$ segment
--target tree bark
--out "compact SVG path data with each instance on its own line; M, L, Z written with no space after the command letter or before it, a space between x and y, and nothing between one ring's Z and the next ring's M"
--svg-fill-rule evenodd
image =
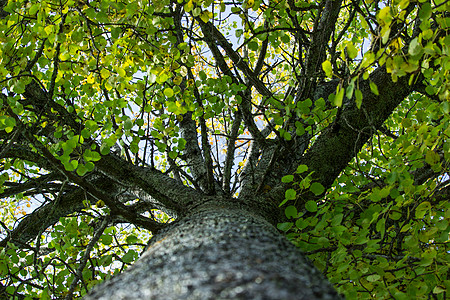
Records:
M305 257L302 253L263 218L251 211L238 206L220 205L212 204L202 206L187 216L175 222L152 238L148 248L137 262L121 275L115 277L94 289L85 299L244 299L339 299L340 297L325 278Z

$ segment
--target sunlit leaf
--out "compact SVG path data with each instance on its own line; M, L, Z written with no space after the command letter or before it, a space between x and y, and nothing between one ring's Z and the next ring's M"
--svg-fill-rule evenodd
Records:
M330 61L327 60L322 63L322 68L325 73L326 76L328 77L332 77L332 66Z

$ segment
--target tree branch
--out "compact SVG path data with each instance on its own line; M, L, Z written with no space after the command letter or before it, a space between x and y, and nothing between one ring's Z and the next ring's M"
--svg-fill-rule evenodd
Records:
M311 98L311 94L315 89L319 72L321 72L321 65L324 60L326 60L326 46L335 27L342 2L341 0L327 0L325 6L317 23L314 28L314 31L311 37L311 43L306 58L306 65L304 70L302 70L304 81L300 84L298 96L296 100Z
M95 198L99 200L103 200L110 209L113 214L121 215L131 223L135 224L153 232L156 232L162 228L161 224L130 211L126 206L117 201L108 194L98 189L84 178L66 170L60 161L55 157L51 153L48 149L31 134L25 130L23 134L26 139L38 149L42 154L45 157L49 160L51 164L69 180L74 183L82 187ZM8 107L8 112L17 122L18 126L25 127L20 118Z
M231 171L234 164L235 154L235 144L237 137L239 133L239 129L242 121L242 115L239 111L235 113L235 117L232 125L229 139L227 139L227 149L224 167L222 183L222 188L226 193L230 193Z
M228 56L233 62L244 74L249 81L257 90L261 95L268 98L272 97L272 93L261 80L258 79L256 74L251 70L243 58L233 49L232 45L214 25L210 22L204 23L198 16L196 19L199 23L203 34L205 37L208 45L212 51L210 44L215 42L219 44L225 51Z
M201 136L202 151L204 162L200 168L205 171L204 173L199 176L200 182L206 194L211 195L220 190L220 186L218 186L219 190L215 191L216 183L213 174L213 170L211 152L211 148L209 144L208 137L208 132L205 119L202 115L199 119ZM189 67L188 72L189 78L194 82L193 87L193 92L199 106L203 108L203 105L201 97L196 85L195 84L195 79L192 72Z
M106 216L96 230L94 235L87 245L84 253L82 258L76 271L75 276L70 286L65 299L68 300L72 299L72 296L75 289L79 280L82 280L82 274L84 267L85 267L90 256L90 253L95 245L98 241L106 228L109 222L109 218Z
M201 198L198 192L178 182L172 178L158 170L134 165L121 159L113 154L102 156L102 159L96 162L96 167L103 171L105 175L124 185L131 185L139 188L148 193L154 198L162 203L166 208L174 213L183 214L187 205L196 199ZM27 100L38 107L42 107L48 105L60 114L59 118L55 115L50 115L50 118L58 119L59 121L63 122L77 132L81 132L84 128L83 124L76 121L77 116L69 112L62 106L51 100L34 80L26 87L24 95ZM97 143L89 139L85 139L85 144L90 146ZM44 112L47 112L51 113L51 109ZM97 144L96 149L100 149ZM28 132L25 133L30 136Z
M408 84L408 76L400 77L397 82L393 82L390 74L387 73L385 67L379 67L370 75L368 80L360 82L360 89L363 95L363 101L361 109L358 109L354 100L351 100L345 104L339 119L336 119L335 124L325 129L301 159L299 164L304 164L308 166L308 172L313 172L313 178L322 184L326 189L330 187L339 174L347 165L350 160L359 152L362 147L378 128L379 129L395 108L414 90L414 86ZM370 82L376 83L379 91L379 95L375 95L371 90L369 86Z

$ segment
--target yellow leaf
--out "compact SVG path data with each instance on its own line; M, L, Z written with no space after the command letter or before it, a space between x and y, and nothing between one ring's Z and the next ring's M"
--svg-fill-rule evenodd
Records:
M377 18L380 22L382 26L389 25L392 21L392 17L391 13L390 8L391 7L387 6L380 10L377 16Z
M324 70L327 77L332 77L332 66L330 61L327 60L322 63L322 69Z
M193 4L192 0L189 1L189 2L184 5L184 9L186 12L190 12L193 8Z
M45 27L44 30L47 34L48 36L51 32L52 34L53 28L53 26L51 25L49 25Z
M126 76L126 73L124 69L119 67L118 66L117 71L120 77L122 77L122 78Z
M110 75L110 74L109 70L105 69L102 69L100 73L103 79L104 78L108 78Z
M402 8L402 10L407 8L409 5L410 1L408 0L404 0L400 1L399 6L401 10Z
M91 73L87 78L87 83L91 84L94 83L95 79L93 75Z
M164 91L164 95L170 98L171 97L175 94L174 93L172 89L170 88L166 88Z
M107 81L105 83L105 87L108 91L112 90L113 86Z
M210 12L206 10L207 11L202 11L200 15L201 20L206 23L212 18L213 14Z

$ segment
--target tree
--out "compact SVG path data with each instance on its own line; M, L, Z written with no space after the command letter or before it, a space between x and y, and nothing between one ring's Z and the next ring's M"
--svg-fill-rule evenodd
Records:
M0 129L1 187L0 296L17 299L69 299L84 296L92 289L91 299L151 298L237 299L338 298L336 291L350 298L445 299L450 291L449 254L450 70L449 1L377 1L212 0L105 1L1 0L0 5L0 64L1 102ZM133 265L129 269L98 287L93 286Z

